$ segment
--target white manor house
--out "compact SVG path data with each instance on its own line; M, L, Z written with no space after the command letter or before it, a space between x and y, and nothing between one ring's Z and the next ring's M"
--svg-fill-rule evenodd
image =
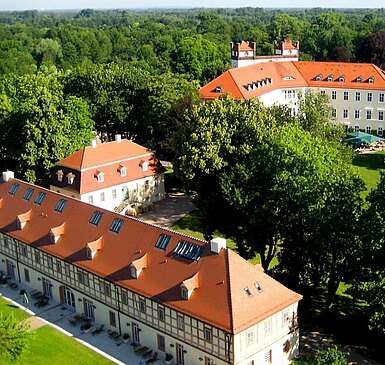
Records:
M289 40L284 40L276 51L276 55L270 56L255 56L255 43L244 42L231 44L231 53L233 68L227 71L200 89L200 97L204 100L213 100L227 93L236 100L257 98L268 107L274 104L287 105L294 115L298 113L299 105L299 95L308 92L317 92L328 95L332 106L332 119L355 131L362 131L383 136L385 125L385 72L374 64L331 62L298 61L299 53L299 42L294 44Z
M63 194L15 179L12 172L6 171L0 181L0 270L12 281L29 291L40 290L50 302L61 304L87 318L95 324L100 324L120 334L129 334L131 345L140 344L156 351L160 359L172 358L171 363L179 365L223 365L228 364L251 365L285 365L298 354L299 338L297 319L297 307L301 296L285 287L264 273L259 265L253 265L228 248L224 239L218 238L206 242L103 209Z

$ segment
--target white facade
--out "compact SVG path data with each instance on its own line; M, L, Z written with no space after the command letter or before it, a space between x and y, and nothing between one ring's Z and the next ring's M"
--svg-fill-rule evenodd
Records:
M271 62L282 62L299 61L298 56L292 56L294 57L287 56L283 57L279 56L273 56L267 57L261 56L263 57L259 57L248 59L249 58L241 59L243 58L236 59L232 59L231 64L232 64L232 68L236 68L248 66L255 64Z
M124 203L131 203L150 204L160 200L164 199L165 195L164 175L162 174L155 175L135 180L105 188L82 194L78 194L71 190L51 185L50 190L74 197L82 201L108 210L113 211Z
M253 326L235 335L227 332L186 314L177 311L108 281L49 254L0 233L0 269L25 288L39 290L51 297L51 302L64 304L75 312L82 313L97 323L123 334L129 334L131 342L139 343L158 352L160 358L164 358L166 353L171 354L176 365L223 365L227 364L252 365L264 364L285 365L298 353L298 332L296 324L297 312L297 303L289 306L281 311Z

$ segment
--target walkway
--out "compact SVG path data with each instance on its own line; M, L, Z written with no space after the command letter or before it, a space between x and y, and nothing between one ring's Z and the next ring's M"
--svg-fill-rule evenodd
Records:
M182 193L170 193L164 200L154 203L151 210L148 212L141 214L138 218L148 223L159 225L165 227L169 227L195 208L190 197Z

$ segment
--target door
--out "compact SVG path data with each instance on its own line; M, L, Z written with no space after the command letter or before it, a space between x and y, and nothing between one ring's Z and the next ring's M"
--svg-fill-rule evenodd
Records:
M84 313L86 317L93 321L95 320L94 307L93 303L90 301L86 299L84 299Z
M71 310L75 311L76 307L75 306L75 297L72 291L66 287L64 287L64 304L68 306Z
M132 323L132 339L134 344L140 344L139 327L137 323Z
M52 285L50 281L48 279L44 278L42 280L43 289L43 293L46 297L51 298L52 298Z
M177 365L183 365L185 364L184 359L184 350L183 345L182 345L178 343L176 345L176 361Z
M13 263L11 261L7 260L6 259L7 275L11 280L15 280L15 267Z

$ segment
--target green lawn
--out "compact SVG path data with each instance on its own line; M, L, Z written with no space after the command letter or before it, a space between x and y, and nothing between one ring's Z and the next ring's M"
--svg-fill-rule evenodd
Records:
M29 346L27 350L16 363L0 359L0 365L9 365L13 364L28 365L44 365L48 364L61 365L85 365L89 364L96 365L112 364L113 363L76 341L71 337L67 336L48 325L33 331ZM30 316L25 312L11 304L0 296L0 313L7 315L13 313L15 317L21 320L25 319Z
M378 152L361 155L356 156L353 161L353 165L358 168L358 172L360 176L364 181L367 188L367 192L376 187L379 180L380 174L380 169L385 169L385 165L384 161L385 157L385 151L381 151L383 152Z

